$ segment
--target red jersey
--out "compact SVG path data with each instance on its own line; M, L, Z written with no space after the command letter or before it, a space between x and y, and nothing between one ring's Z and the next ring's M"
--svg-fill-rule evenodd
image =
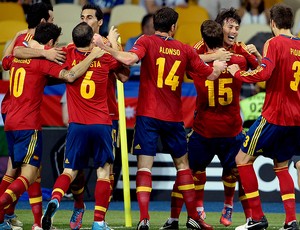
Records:
M264 54L261 66L251 72L239 71L235 74L235 77L245 82L253 83L254 82L266 81L266 96L262 111L262 115L269 123L284 126L300 126L300 92L299 88L300 78L300 39L283 35L279 35L267 41L264 46Z
M72 122L82 124L106 124L110 125L112 124L108 109L107 100L107 84L109 71L117 68L121 65L108 53L92 62L86 73L71 84L67 84L67 103L70 123ZM89 52L81 52L72 46L68 48L66 65L70 68L82 61Z
M29 41L33 39L33 35L29 33L25 33L20 35L16 39L14 47L19 46L26 46ZM6 114L8 110L9 104L9 99L10 95L9 90L8 90L3 99L1 105L1 113Z
M110 115L112 120L119 120L118 105L117 106L116 95L116 77L114 73L112 72L110 72L107 84L107 103ZM102 37L104 44L108 44L109 42L107 38L103 37ZM75 47L74 43L69 43L71 44L68 44L67 48Z
M245 57L247 62L247 69L249 68L253 69L257 68L258 64L259 64L257 58L252 54L247 51L246 45L242 42L235 42L234 45L226 49L232 53L237 54L239 54ZM206 53L208 52L207 47L204 41L202 40L200 41L194 45L194 48L199 55L202 54Z
M242 120L240 114L240 106L239 104L242 81L234 78L226 69L222 73L219 78L213 81L204 79L194 78L194 82L197 92L196 114L193 125L193 129L198 133L207 138L233 137L239 134L242 129ZM245 57L237 54L233 54L230 61L226 63L229 65L234 64L238 64L241 69L245 70L247 65ZM208 65L214 65L211 61Z
M213 69L203 62L196 53L193 48L170 37L164 37L157 35L149 35L151 36L142 35L136 42L130 51L136 54L141 61L140 83L137 110L137 115L150 117L165 121L180 122L183 120L182 112L181 91L181 87L185 71L193 73L197 73L202 77L207 77L212 73Z
M11 77L10 78L10 91L9 108L7 112L5 123L5 131L18 130L26 130L30 129L41 130L41 119L40 108L42 101L44 89L47 82L47 76L50 75L54 77L58 77L62 67L56 63L41 59L21 59L13 58L10 68ZM10 58L9 56L4 58Z

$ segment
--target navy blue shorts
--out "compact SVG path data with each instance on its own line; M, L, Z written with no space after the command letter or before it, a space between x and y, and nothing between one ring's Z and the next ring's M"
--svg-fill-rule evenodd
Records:
M268 123L264 117L260 116L249 129L246 136L244 143L242 145L241 150L247 154L253 156L257 156L262 155L269 158L273 159L277 159L279 163L291 159L293 155L299 155L300 147L300 127L294 126L280 126Z
M169 122L156 119L148 117L141 116L137 116L136 121L134 132L133 148L133 155L142 155L155 156L156 154L158 140L159 136L160 136L163 147L166 152L171 154L173 158L179 158L187 153L187 148L186 133L183 122Z
M21 167L22 164L29 164L39 168L41 163L42 153L42 132L38 130L20 130L16 131L6 131L6 135L8 144L8 152L10 157L11 157L13 168Z
M204 171L209 164L210 164L216 154L219 159L224 170L229 170L236 167L235 158L240 149L242 143L243 143L245 136L242 132L235 137L219 138L206 138L196 132L192 130L188 135L188 154L190 167L194 172L199 171Z
M89 125L78 124L74 123L70 123L68 129L66 140L66 148L64 164L64 168L70 168L74 170L79 170L88 167L89 157L93 157L94 161L94 167L97 168L102 167L107 163L113 163L114 159L113 152L112 129L112 125L103 125L99 124Z

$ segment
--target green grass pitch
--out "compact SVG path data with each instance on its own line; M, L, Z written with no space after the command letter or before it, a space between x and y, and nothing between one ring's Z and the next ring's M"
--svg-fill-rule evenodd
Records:
M139 220L139 211L131 211L132 227L125 227L125 217L123 211L119 211L109 210L106 216L106 220L112 229L123 230L134 230ZM233 213L233 222L232 226L225 227L219 223L220 213L214 212L208 212L206 222L213 225L214 229L221 230L232 230L239 225L244 224L245 220L243 213L237 212ZM65 230L69 229L69 221L72 211L70 210L58 210L54 217L54 221L53 226L60 230ZM156 230L160 228L165 222L169 216L169 212L161 211L150 211L151 220L150 221L150 229ZM266 213L267 218L269 222L269 229L280 229L282 226L284 221L285 215L283 214ZM23 230L30 230L33 222L33 218L30 210L17 210L16 213L24 225ZM92 224L93 220L93 210L86 210L83 219L83 223L82 230L87 229L91 229ZM185 211L180 217L180 229L186 229L185 224L187 216Z

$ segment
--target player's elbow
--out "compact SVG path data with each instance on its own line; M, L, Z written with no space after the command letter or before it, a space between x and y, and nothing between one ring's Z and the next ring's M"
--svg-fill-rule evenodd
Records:
M76 72L70 71L64 69L60 71L59 78L63 80L68 83L71 83L75 81L76 80L75 73Z

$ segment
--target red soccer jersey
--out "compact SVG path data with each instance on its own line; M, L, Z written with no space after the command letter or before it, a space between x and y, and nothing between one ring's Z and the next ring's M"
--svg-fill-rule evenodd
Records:
M114 73L114 72L110 71L109 76L107 83L107 103L110 116L112 120L119 120L118 105L117 106L116 95L116 77ZM71 44L68 44L67 48L75 47L74 43L69 43ZM109 42L107 38L103 37L102 37L104 41L105 44L108 44Z
M255 69L258 65L258 61L256 57L252 54L251 54L247 51L246 46L243 42L235 42L234 45L227 49L229 51L236 54L239 54L245 57L247 62L247 70L248 68ZM205 42L202 40L200 41L194 45L194 48L199 55L202 54L207 53L208 50L207 49Z
M19 35L16 40L14 47L19 46L26 46L29 41L33 39L33 35L29 33L26 33ZM6 114L8 110L9 104L9 99L10 95L9 90L8 90L3 99L1 105L1 113Z
M198 133L207 138L229 137L233 137L242 131L242 120L240 114L240 106L239 104L242 81L236 79L225 69L219 77L219 78L214 81L202 79L194 79L194 82L197 92L196 114L193 125L193 129ZM245 70L247 65L245 57L237 54L233 54L230 61L226 64L230 65L234 63L239 65L241 69ZM208 64L212 65L212 62Z
M71 84L67 84L67 102L69 117L69 123L73 122L81 124L112 124L108 109L107 100L107 84L109 71L117 68L121 65L109 54L104 54L101 58L95 59L90 66L85 75L81 77ZM70 68L84 59L89 52L80 52L74 47L68 47L67 58L66 65Z
M261 66L251 72L239 71L235 74L235 77L245 82L255 82L266 81L266 95L264 105L262 111L262 115L269 123L284 126L300 126L300 92L299 88L300 78L300 38L293 38L283 35L279 35L267 41L264 47L264 55Z
M56 63L41 59L20 59L14 58L11 64L10 73L11 71L10 86L10 96L9 103L10 103L5 122L5 131L18 130L25 130L32 129L41 130L41 121L40 106L42 102L44 88L47 82L47 76L50 75L56 77L58 77L62 67Z
M197 73L202 77L206 77L212 73L212 68L205 64L191 47L169 37L164 37L156 35L147 36L143 34L136 42L130 52L136 53L142 63L141 64L140 83L137 110L137 115L150 117L165 121L178 122L183 120L182 114L181 91L181 87L185 71Z

